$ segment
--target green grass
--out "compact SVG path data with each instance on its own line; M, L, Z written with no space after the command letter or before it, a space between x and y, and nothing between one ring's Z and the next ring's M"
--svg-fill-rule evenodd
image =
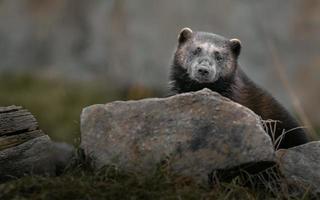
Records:
M87 169L79 168L70 170L58 177L52 177L54 178L35 176L31 177L27 177L0 185L0 199L4 200L9 199L29 199L36 200L59 199L126 199L208 199L269 199L275 196L267 192L259 192L237 184L235 180L233 183L220 185L216 187L210 187L204 184L195 184L192 180L184 178L172 176L160 168L151 174L139 174L122 171L112 167L106 167L96 172Z
M0 76L0 106L20 105L27 109L34 114L38 121L41 129L54 140L59 141L63 141L75 144L80 136L79 124L80 114L83 108L89 105L101 103L105 103L116 100L137 99L149 96L156 95L152 91L146 88L135 86L124 88L117 88L114 84L110 83L105 80L98 80L94 82L72 82L54 78L51 79L38 77L25 74L21 75L16 75L6 74Z
M295 197L288 194L286 190L269 189L258 187L249 187L244 184L250 177L243 178L239 177L234 178L230 183L218 183L215 185L211 185L204 183L195 183L192 179L171 174L165 166L159 166L151 174L134 173L117 169L111 166L107 166L97 171L94 171L89 161L82 160L77 162L73 162L63 174L57 177L52 177L30 176L0 184L0 200L16 199L49 200L67 199L88 200L93 199L97 200L110 199L162 199L166 200L195 199L212 199L216 200L231 199L305 199L309 199L310 197L307 192L304 196Z

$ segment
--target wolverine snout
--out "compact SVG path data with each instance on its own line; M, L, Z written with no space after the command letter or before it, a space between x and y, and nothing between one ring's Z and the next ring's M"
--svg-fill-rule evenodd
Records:
M209 69L206 67L202 67L202 66L198 68L197 73L202 76L208 76L209 74Z

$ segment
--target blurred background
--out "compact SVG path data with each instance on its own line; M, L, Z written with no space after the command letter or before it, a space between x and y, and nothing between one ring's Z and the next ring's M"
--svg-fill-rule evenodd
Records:
M79 116L83 107L93 104L121 100L166 96L168 89L168 76L172 54L176 44L177 36L181 28L185 27L219 34L229 38L240 38L243 46L239 62L245 72L258 84L265 88L296 116L300 115L296 100L300 99L300 107L305 113L305 117L318 133L320 129L320 110L319 106L320 92L320 0L273 0L266 1L240 0L204 0L200 1L188 0L75 0L0 0L0 106L21 105L28 109L36 116L42 129L55 140L76 143L79 139Z

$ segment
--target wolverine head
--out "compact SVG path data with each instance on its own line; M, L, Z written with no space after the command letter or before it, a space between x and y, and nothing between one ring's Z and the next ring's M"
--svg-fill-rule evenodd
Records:
M237 59L240 53L241 47L241 42L237 39L228 39L218 35L210 33L202 32L195 32L188 28L183 28L180 33L178 37L178 45L174 55L174 66L182 68L190 79L196 82L205 84L209 83L213 83L220 78L224 78L230 76L234 72L237 65Z

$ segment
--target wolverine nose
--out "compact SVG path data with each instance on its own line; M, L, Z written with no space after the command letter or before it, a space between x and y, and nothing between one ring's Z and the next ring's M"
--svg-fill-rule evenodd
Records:
M201 67L203 68L199 68L198 70L198 74L203 75L201 76L205 76L209 74L209 70L205 68Z

